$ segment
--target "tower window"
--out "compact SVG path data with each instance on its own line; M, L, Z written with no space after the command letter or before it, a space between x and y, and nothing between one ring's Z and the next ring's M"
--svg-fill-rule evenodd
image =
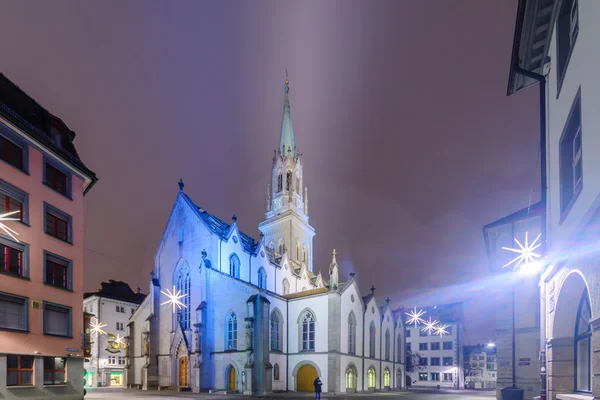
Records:
M561 208L561 218L564 219L582 190L583 182L582 153L581 105L580 96L578 93L571 109L570 114L562 135L559 148L560 154L560 178Z
M281 192L283 189L282 173L279 173L277 179L277 192Z
M286 190L290 191L291 189L292 191L292 172L290 171L288 171L286 177Z

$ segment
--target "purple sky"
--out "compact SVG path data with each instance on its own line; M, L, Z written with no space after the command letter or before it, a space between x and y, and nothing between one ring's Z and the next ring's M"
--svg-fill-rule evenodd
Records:
M421 305L465 299L468 342L492 340L494 324L482 225L526 206L534 179L538 139L537 93L534 89L509 98L505 96L517 0L391 1L214 1L128 1L3 2L0 17L0 70L78 133L75 144L83 160L101 179L86 197L86 290L95 290L103 279L121 279L146 291L155 251L177 193L177 180L184 178L186 191L197 204L229 222L235 212L240 228L258 239L257 223L264 217L266 184L269 179L273 151L279 143L285 68L290 71L292 116L298 149L304 156L310 220L317 233L314 244L315 270L327 271L333 247L337 249L344 279L353 268L364 293L374 283L382 301L388 294L396 305Z

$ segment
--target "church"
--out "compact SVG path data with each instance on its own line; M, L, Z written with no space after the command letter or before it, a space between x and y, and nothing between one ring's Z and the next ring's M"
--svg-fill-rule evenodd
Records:
M327 277L314 273L312 244L315 231L309 223L308 194L303 177L303 158L296 148L289 103L289 81L286 79L280 144L275 152L267 195L265 220L259 224L260 237L258 241L238 229L235 215L229 224L198 206L186 195L182 181L156 254L148 296L130 318L127 330L128 353L126 378L127 386L144 390L170 388L195 391L230 392L259 395L275 391L314 391L313 382L317 376L323 381L322 392L345 393L403 389L405 376L405 345L403 313L390 307L390 300L378 301L374 288L365 296L361 295L353 273L346 279L341 279L334 249Z

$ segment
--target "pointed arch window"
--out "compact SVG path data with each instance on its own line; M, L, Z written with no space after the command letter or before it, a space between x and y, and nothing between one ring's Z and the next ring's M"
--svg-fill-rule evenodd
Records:
M296 260L299 261L301 260L300 256L301 250L300 243L298 242L296 242Z
M303 246L303 260L301 260L305 263L308 263L308 249L305 243Z
M271 351L282 351L282 321L282 317L278 310L274 310L272 313L270 323L271 347Z
M312 312L306 311L303 316L301 321L302 327L302 351L315 351L315 318Z
M286 189L287 191L291 191L292 189L292 172L290 171L288 171L286 175Z
M296 191L300 196L302 195L301 184L300 178L298 175L296 182Z
M283 173L279 172L277 178L277 191L278 193L282 191L283 189L283 179L282 174Z
M237 255L233 253L230 257L229 262L229 272L230 276L237 278L241 277L240 276L240 261Z
M384 387L390 387L391 375L390 371L387 367L384 371Z
M237 350L237 318L235 313L231 312L227 315L225 323L227 325L225 326L226 338L225 337L226 342L225 349L228 350Z
M591 312L587 290L584 290L581 298L577 315L575 330L575 390L582 392L591 392L591 328L590 324L591 316Z
M285 244L283 240L284 239L279 239L278 246L278 253L280 256L284 254L285 250Z
M376 376L375 369L372 367L371 366L368 370L368 388L375 388L376 382Z
M267 276L265 271L264 268L260 268L258 272L258 287L262 289L266 289L267 283L266 285L267 280Z
M190 276L188 268L181 267L179 271L177 278L176 284L175 284L177 292L184 296L181 300L185 307L180 308L177 312L177 318L180 323L183 330L189 329L191 325L190 324L190 309L191 301L190 291L191 287Z
M353 312L350 312L348 319L348 353L353 354L355 354L356 340L356 320Z
M276 381L280 380L280 368L278 363L275 363L274 367L273 368L273 380Z
M369 357L374 358L375 356L375 341L376 331L374 322L371 322L369 330Z
M390 334L389 329L386 330L385 339L385 360L388 361L390 360Z
M397 344L397 362L401 362L402 360L402 338L400 334L398 335Z
M288 280L286 279L284 279L283 282L283 295L288 295L290 292L290 285Z
M346 389L356 389L356 371L354 367L355 366L349 365L346 371Z

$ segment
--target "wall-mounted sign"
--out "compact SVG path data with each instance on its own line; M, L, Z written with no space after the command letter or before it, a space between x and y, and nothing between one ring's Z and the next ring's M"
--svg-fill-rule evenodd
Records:
M66 351L71 353L76 352L77 352L80 350L76 348L67 348Z
M529 358L520 358L519 361L519 366L529 366L530 364L531 359Z

